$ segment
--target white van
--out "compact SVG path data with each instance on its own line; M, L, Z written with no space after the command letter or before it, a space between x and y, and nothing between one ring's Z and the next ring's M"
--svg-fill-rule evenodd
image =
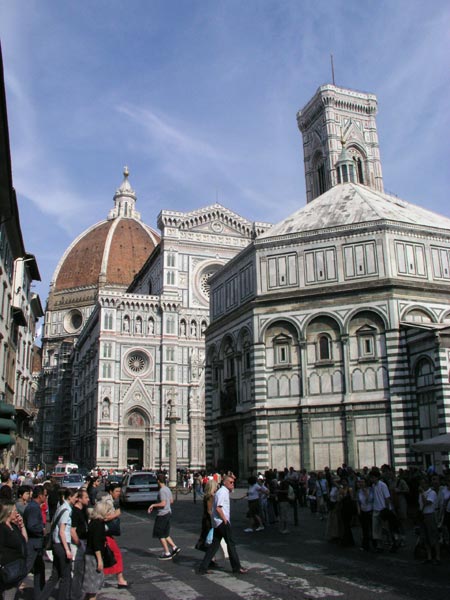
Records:
M57 463L54 469L53 475L56 476L60 477L69 474L78 470L78 465L74 463Z

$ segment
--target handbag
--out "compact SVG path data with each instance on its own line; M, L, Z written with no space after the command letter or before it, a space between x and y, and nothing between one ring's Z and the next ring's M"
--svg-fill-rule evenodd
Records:
M120 517L117 517L106 523L107 531L106 529L106 534L112 536L116 536L116 537L121 535L120 521Z
M103 564L104 568L109 568L114 566L117 562L113 552L109 545L106 542L103 548L102 553Z
M205 545L211 545L213 541L214 533L214 528L211 528L208 533L205 540Z
M288 501L293 502L296 498L294 490L292 486L290 484L288 487Z
M8 589L16 586L21 580L25 578L27 574L26 561L24 558L20 558L13 561L4 565L0 565L0 580L4 589Z

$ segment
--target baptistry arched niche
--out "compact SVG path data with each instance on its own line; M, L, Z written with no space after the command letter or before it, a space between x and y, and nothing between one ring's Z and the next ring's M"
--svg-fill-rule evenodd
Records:
M299 397L301 394L301 380L300 371L301 361L299 347L299 334L295 325L287 320L278 320L270 323L265 331L264 338L266 353L267 385L267 398Z
M349 319L347 324L349 337L349 349L351 386L352 392L371 391L387 389L388 385L386 354L385 322L382 316L373 311L367 310L354 313Z
M435 321L434 316L426 308L422 307L416 307L408 309L403 315L402 320L403 321L415 323L431 323Z
M308 364L339 362L342 358L341 346L340 342L341 334L341 329L340 325L333 317L326 315L319 315L310 320L306 327L306 331L305 335L307 344L307 348Z
M308 322L305 328L308 381L308 395L318 395L342 393L344 388L343 366L342 357L341 326L334 318L328 315L317 315Z
M227 335L222 342L220 352L220 363L222 367L220 395L220 409L222 416L226 416L235 412L237 403L237 394L236 361L236 347L235 342L231 335Z

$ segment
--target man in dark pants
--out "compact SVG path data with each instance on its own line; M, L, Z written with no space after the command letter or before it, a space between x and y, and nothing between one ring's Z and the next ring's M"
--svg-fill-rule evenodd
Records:
M46 500L47 494L42 485L37 485L33 490L31 501L26 505L23 517L28 537L27 548L27 570L28 574L33 568L34 576L34 596L36 599L44 587L45 583L45 566L43 558L43 550L44 528L41 506Z
M214 497L213 513L214 533L213 541L207 550L198 570L199 575L208 573L208 567L219 547L222 539L225 539L229 554L229 558L233 573L238 574L245 574L249 570L242 568L236 549L234 540L232 534L230 522L230 494L234 487L234 476L226 475L223 480L223 485L216 493Z
M34 600L48 600L52 594L55 587L58 585L58 592L55 596L56 600L67 600L70 598L72 557L71 546L71 519L72 507L76 500L77 495L77 491L72 489L67 489L64 494L65 501L57 510L53 520L51 533L53 544L53 562L52 573L40 595Z

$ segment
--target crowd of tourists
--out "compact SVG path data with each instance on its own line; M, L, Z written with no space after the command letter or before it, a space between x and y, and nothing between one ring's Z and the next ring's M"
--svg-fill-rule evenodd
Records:
M424 562L439 564L441 546L449 548L450 530L450 470L438 476L432 467L426 472L416 468L396 472L387 465L356 471L347 465L343 465L333 473L328 467L316 472L286 468L282 471L270 470L249 478L247 495L250 526L244 530L248 533L261 531L268 525L278 524L280 534L288 534L290 524L296 527L299 523L299 509L307 509L320 521L326 521L325 535L330 542L350 547L358 543L361 550L379 552L386 550L397 552L405 543L405 537L410 527L417 535L416 551L418 556L422 551Z
M248 534L257 534L267 528L278 528L280 535L290 534L290 527L298 526L306 510L323 526L328 540L344 547L358 545L364 552L396 552L404 546L409 527L417 530L417 549L423 552L423 562L440 564L442 547L449 551L450 529L450 470L438 476L432 467L427 472L414 468L395 472L387 465L356 471L345 464L333 472L327 467L317 472L287 468L281 471L273 469L249 477L247 494L249 526L243 530ZM104 582L104 575L116 575L118 589L130 587L123 573L122 554L116 539L120 534L120 484L112 481L103 492L103 475L95 472L80 490L61 489L55 479L42 481L45 475L38 472L12 474L4 470L1 474L0 501L0 589L2 600L14 600L27 575L33 573L34 600L47 600L57 587L57 600L76 600L95 599ZM237 480L233 473L198 473L189 474L188 484L204 502L199 538L195 548L205 552L197 572L202 575L217 567L215 555L221 545L235 575L248 573L240 562L230 522L231 498ZM166 484L167 474L161 473L157 476L160 498L147 509L157 514L152 535L160 541L162 548L161 560L172 560L180 551L170 534L172 493ZM51 574L46 582L45 562L47 555L53 561Z
M96 476L89 477L86 485L79 489L62 489L55 478L41 483L44 474L26 473L23 480L21 474L14 475L5 470L1 473L0 506L0 593L3 600L14 600L29 573L33 573L33 599L38 600L48 600L57 587L56 596L57 600L75 600L94 599L102 586L105 575L116 575L118 589L130 587L123 573L123 559L116 538L120 533L119 483L112 483L105 492L99 490L100 478ZM52 567L50 576L46 582L45 560L52 560Z

